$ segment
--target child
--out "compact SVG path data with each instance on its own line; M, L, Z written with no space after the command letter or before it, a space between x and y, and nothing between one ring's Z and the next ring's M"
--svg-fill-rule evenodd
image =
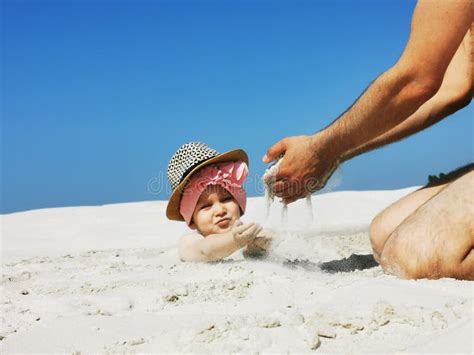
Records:
M245 247L244 256L252 256L264 254L270 246L271 235L255 223L242 223L239 218L244 214L246 205L246 195L243 185L248 173L248 158L246 153L240 149L231 151L221 154L205 144L198 142L192 142L182 146L171 158L168 168L168 176L173 192L168 203L166 214L168 218L172 220L185 221L189 227L198 233L184 235L179 241L178 248L181 261L215 261L227 257L239 249Z

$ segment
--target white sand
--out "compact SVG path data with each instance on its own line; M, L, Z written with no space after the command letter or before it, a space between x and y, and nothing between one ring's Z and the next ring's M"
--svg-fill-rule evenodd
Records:
M338 268L348 266L342 259L358 253L362 257L352 257L355 267L371 260L367 229L371 218L384 207L412 190L332 193L313 197L314 223L309 225L304 199L289 207L288 226L280 227L280 206L273 205L269 221L265 221L265 203L263 198L251 198L244 221L255 220L275 229L278 235L272 255L268 260L244 260L238 252L224 262L209 264L182 263L177 258L176 241L187 228L181 223L168 221L164 216L166 201L86 207L76 207L38 210L1 216L2 256L1 353L47 353L220 352L307 352L314 348L323 352L429 352L472 353L474 283L449 279L408 281L385 275L379 266L354 271L334 273L323 272L318 265L331 260L336 262L322 265Z

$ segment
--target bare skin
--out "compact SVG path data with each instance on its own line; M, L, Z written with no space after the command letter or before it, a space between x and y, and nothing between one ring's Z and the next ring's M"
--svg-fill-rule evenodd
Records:
M440 183L427 186L408 195L387 208L376 216L370 227L370 236L375 258L385 270L402 278L432 278L449 277L463 279L474 280L474 212L474 165L460 169Z
M437 93L408 118L387 132L379 136L367 143L351 151L347 152L342 158L343 162L353 157L361 154L397 141L412 135L433 125L450 115L466 106L471 102L473 94L473 80L474 78L472 54L473 47L472 42L473 38L474 24L471 30L467 32L461 44L457 50L445 73L441 86Z
M315 135L288 137L278 142L269 149L263 160L268 163L284 154L284 158L273 188L275 195L290 203L322 188L339 164L358 155L404 138L428 127L467 105L472 100L473 86L473 22L474 4L473 0L441 1L419 0L413 16L410 37L406 47L398 62L378 78L354 104L333 123ZM427 219L415 218L421 205L425 204L423 210L430 209L430 198L438 204L443 201L447 204L456 201L450 196L461 183L466 189L469 185L465 180L444 189L428 189L421 191L399 205L404 209L405 219L380 219L383 229L398 234L397 240L409 240L414 243L430 244L430 240L424 239ZM409 260L415 250L408 248L402 251L401 243L390 243L388 239L384 244L394 244L382 256L382 266L387 271L392 271L391 264L403 269L406 262L401 262L403 254ZM462 233L453 237L459 245L469 245L458 240L468 241L472 239L473 229L452 228L452 233ZM411 235L406 237L399 236L407 230L403 226L405 220L412 223ZM449 225L448 213L430 217L445 221L438 226ZM441 277L445 276L456 277L453 273L444 274L450 268L444 268L434 276ZM425 253L443 258L434 248ZM420 272L414 277L431 277ZM471 250L466 246L464 251L468 256ZM456 205L447 205L447 210L454 209ZM408 277L412 274L397 272ZM473 214L465 217L473 220ZM374 251L379 247L374 244ZM444 238L450 237L445 233Z
M182 261L201 262L208 262L220 260L232 254L241 248L245 248L244 255L249 256L260 255L266 251L270 245L271 236L262 229L262 227L255 223L235 223L228 232L210 234L205 237L198 234L192 234L184 235L180 240L178 244L178 252Z
M271 242L271 234L256 223L249 223L245 224L240 221L241 213L238 203L226 189L219 185L209 185L201 195L195 207L190 225L190 228L199 232L182 236L178 244L178 252L182 261L206 262L219 260L228 256L244 247L244 256L259 256L263 254L269 249Z

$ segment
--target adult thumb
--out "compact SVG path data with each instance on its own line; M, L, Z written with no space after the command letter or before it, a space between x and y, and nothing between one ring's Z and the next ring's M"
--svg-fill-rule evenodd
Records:
M275 160L280 157L280 155L284 154L286 150L286 147L283 141L284 140L281 140L275 144L268 149L265 155L262 159L264 163L269 163Z

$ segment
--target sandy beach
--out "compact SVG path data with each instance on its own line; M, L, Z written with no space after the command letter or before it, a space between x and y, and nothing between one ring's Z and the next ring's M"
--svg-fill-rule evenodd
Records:
M438 353L472 353L474 283L450 279L432 280L402 280L385 274L372 258L368 234L369 222L380 210L416 188L391 191L336 192L312 196L312 217L303 199L289 206L288 224L281 223L281 205L274 203L267 218L264 197L250 198L244 221L256 221L276 232L274 247L267 259L244 259L239 251L220 263L184 263L179 260L176 247L177 240L187 229L184 223L168 221L165 216L166 201L46 209L1 215L2 280L0 350L2 354L27 353L117 353L212 352L220 353L249 352L282 352L303 353L312 351L350 353L383 352Z

